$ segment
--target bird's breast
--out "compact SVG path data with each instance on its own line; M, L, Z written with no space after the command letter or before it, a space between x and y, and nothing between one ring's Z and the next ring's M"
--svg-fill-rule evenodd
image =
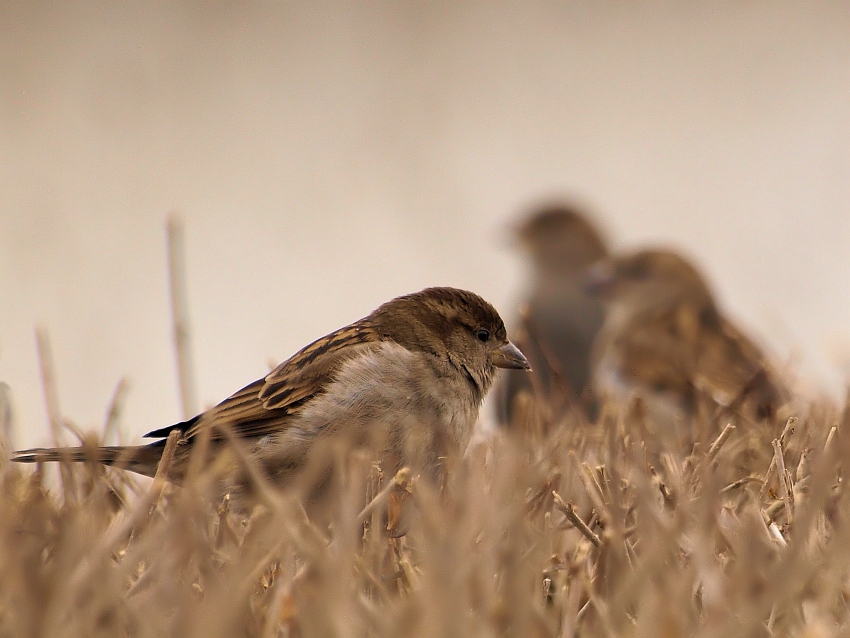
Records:
M478 413L478 407L467 381L458 373L451 374L450 366L442 366L437 358L425 353L413 352L393 342L382 342L359 356L346 361L323 393L311 400L302 410L292 429L302 438L310 433L314 436L346 435L357 443L404 448L407 456L420 449L423 459L450 453L462 453L469 441ZM407 459L417 464L418 459Z

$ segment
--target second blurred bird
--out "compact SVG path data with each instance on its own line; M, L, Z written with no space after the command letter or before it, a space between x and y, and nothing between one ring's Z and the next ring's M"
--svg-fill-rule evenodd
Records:
M675 251L663 249L644 249L606 259L589 269L587 284L606 304L608 316L594 348L594 388L597 395L624 404L633 397L640 397L655 430L660 434L682 428L680 435L688 440L697 424L714 425L705 433L712 438L721 424L716 419L751 422L774 418L787 399L788 391L760 348L721 313L704 278L690 262ZM702 410L707 411L706 418L696 418Z
M507 373L496 393L497 418L501 424L513 428L526 428L532 417L528 408L544 404L549 408L571 408L592 418L597 410L590 392L590 357L594 339L604 320L604 310L601 302L587 292L583 283L583 274L589 265L608 255L608 247L602 233L592 223L588 214L575 205L554 204L535 209L513 229L514 244L531 262L531 280L521 306L516 336L532 366L533 375Z

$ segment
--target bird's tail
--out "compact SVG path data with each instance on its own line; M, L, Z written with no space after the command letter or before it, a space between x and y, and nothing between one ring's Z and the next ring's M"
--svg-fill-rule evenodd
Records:
M11 462L26 463L55 462L82 462L91 461L130 470L148 476L154 476L164 449L162 445L153 444L142 446L116 446L102 447L34 448L15 452L11 458Z

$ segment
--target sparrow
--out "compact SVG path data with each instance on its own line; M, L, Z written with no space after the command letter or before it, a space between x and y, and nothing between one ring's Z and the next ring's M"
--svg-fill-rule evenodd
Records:
M760 348L722 315L704 278L690 262L675 252L663 249L648 249L603 260L591 267L586 276L586 286L606 304L606 319L593 347L593 387L598 396L622 401L636 395L643 401L648 414L666 427L677 427L694 416L701 405L707 405L715 417L733 413L754 423L772 417L787 398L787 391L769 366Z
M523 417L517 403L521 394L532 400L542 398L551 403L561 399L588 412L591 419L596 410L589 392L591 350L594 339L604 320L604 306L598 298L588 293L583 283L584 272L587 267L609 254L605 239L587 216L575 207L564 205L550 205L536 210L514 229L515 244L530 260L531 272L530 290L522 303L519 321L518 342L526 353L538 379L532 379L529 375L510 372L504 375L496 392L496 409L499 422L506 426L522 426L516 420Z
M238 476L237 464L229 460L221 464L219 457L227 457L229 435L236 439L271 481L284 486L306 467L319 449L326 451L333 442L374 451L389 477L402 467L437 478L444 458L462 454L470 439L482 401L492 385L497 368L530 369L524 354L508 340L503 322L495 308L473 292L437 286L391 300L359 320L307 345L264 377L249 384L215 406L189 420L149 432L145 437L159 440L139 446L33 449L17 452L11 460L26 463L63 460L100 462L154 477L169 434L176 431L179 436L168 479L179 482L188 469L190 453L202 434L206 437L209 456L204 463L226 467L230 488L246 487L247 477Z

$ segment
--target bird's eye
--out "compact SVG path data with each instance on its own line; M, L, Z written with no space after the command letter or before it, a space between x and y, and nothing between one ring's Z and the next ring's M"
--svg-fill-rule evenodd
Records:
M485 342L489 340L490 336L490 332L487 330L482 328L477 330L475 334L480 341Z

